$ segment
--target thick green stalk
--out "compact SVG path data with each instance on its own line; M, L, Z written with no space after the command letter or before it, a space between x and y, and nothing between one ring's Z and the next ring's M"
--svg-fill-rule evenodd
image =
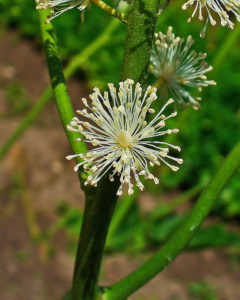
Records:
M149 63L154 31L156 25L158 9L159 5L159 0L135 0L132 8L129 13L127 17L127 24L128 22L126 37L125 49L122 68L121 76L121 80L125 80L129 78L141 83L146 84Z
M0 149L0 161L2 160L11 148L15 143L22 135L26 130L32 124L43 109L50 101L53 96L52 88L49 85L44 91L42 95L16 129L3 145ZM64 71L65 78L68 79L74 74L83 63L101 47L109 41L111 36L114 31L121 23L117 20L113 19L107 27L97 39L95 40L82 51L72 59Z
M152 12L155 10L157 11L157 1L150 3L153 17L150 21L149 27L151 28L152 32L148 32L145 37L142 33L140 40L145 41L149 38L148 42L142 44L144 48L136 48L132 54L131 48L132 47L126 44L125 49L124 60L122 74L122 80L123 80L129 77L141 82L145 80L147 76L147 67L144 65L148 65L149 61L151 47L148 47L151 43L156 21L156 14ZM134 188L134 194L129 196L127 195L122 198L119 206L112 220L108 235L107 243L106 247L110 246L116 232L124 218L127 214L130 208L139 195L139 188ZM129 19L133 16L130 23L128 20L129 26L127 32L127 41L131 40L130 41L130 45L138 44L135 39L134 32L139 33L140 27L143 33L147 31L145 31L145 26L136 26L137 22L135 20L139 18L135 15L140 15L139 8L142 2L134 4L136 5L130 13L128 17ZM161 16L159 23L164 21L164 18L168 18L169 14ZM133 69L127 68L130 62L137 67ZM144 24L144 19L148 19L145 15L141 16L142 24ZM138 61L139 57L144 60L144 64L139 64ZM173 7L171 14L176 10L176 6ZM142 56L143 53L146 56Z
M127 297L145 284L166 267L184 248L207 216L216 200L223 189L240 166L240 143L238 143L227 157L218 171L212 179L207 187L200 197L196 204L184 223L180 227L172 236L160 250L136 270L115 284L106 291L104 300L121 300Z
M115 184L110 183L107 176L101 181L97 191L97 195L87 195L83 224L80 236L72 290L72 300L95 300L99 295L97 288L98 275L109 225L111 220L114 207L117 199L116 192L119 185L117 181ZM132 78L137 81L144 82L147 76L147 67L149 62L151 45L157 16L157 4L158 0L136 0L132 9L127 18L127 34L122 74L122 80L128 78ZM133 69L129 68L128 64L135 65ZM139 67L139 56L143 64ZM132 48L134 44L134 50Z
M82 226L79 240L74 272L72 288L72 300L94 300L100 298L100 293L98 287L98 277L101 263L108 229L117 200L116 192L119 186L118 183L114 184L110 182L108 176L105 176L100 182L98 188L95 189L94 193L86 193L85 207Z
M72 300L95 300L100 295L97 291L97 282L100 265L102 257L108 229L111 219L114 207L116 203L116 191L119 185L110 183L107 177L103 180L101 180L100 185L97 190L98 195L94 195L95 199L93 200L93 196L87 197L83 223L79 243L72 290ZM147 68L150 56L150 51L157 15L157 5L152 5L159 0L136 0L132 9L127 18L127 34L122 74L121 79L132 78L137 81L144 82L147 76ZM139 67L139 56L143 64ZM127 64L136 65L131 69Z

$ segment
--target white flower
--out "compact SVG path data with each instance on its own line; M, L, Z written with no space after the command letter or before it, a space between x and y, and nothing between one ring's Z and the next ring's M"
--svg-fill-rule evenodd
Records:
M171 164L171 161L181 164L183 160L169 155L169 147L180 151L180 147L169 144L160 140L154 140L154 138L173 133L178 133L178 129L172 129L162 130L166 125L166 120L177 115L176 111L168 116L162 115L165 109L173 100L169 100L148 124L146 118L147 113L154 113L154 110L150 108L152 102L157 99L156 92L156 88L148 87L144 93L139 82L134 88L134 81L129 79L124 82L119 82L119 90L117 91L113 84L109 83L109 92L104 92L103 96L98 88L94 88L94 92L88 97L93 101L90 106L85 98L82 99L85 108L76 112L83 117L89 119L89 122L74 117L68 126L68 130L80 132L84 137L86 142L92 144L95 148L86 153L67 156L67 160L76 157L80 157L83 161L75 166L75 172L81 165L87 171L91 172L84 184L89 185L97 186L98 181L107 173L111 171L110 180L113 181L116 174L119 175L121 184L116 195L122 195L122 187L125 182L128 186L128 193L133 194L133 184L131 178L134 178L138 187L142 190L144 187L140 180L139 176L143 175L147 179L152 179L157 185L159 181L154 175L150 173L148 164L152 166L164 163L174 171L180 169L176 166Z
M227 26L232 29L234 28L234 23L230 20L229 15L231 13L235 15L237 19L238 22L240 22L240 0L188 0L187 2L183 4L182 8L185 10L190 6L195 6L194 10L192 14L191 18L187 19L189 23L191 20L195 15L198 10L198 17L200 21L204 20L203 13L202 15L202 10L206 10L207 14L207 19L204 28L199 36L204 37L205 35L206 26L208 22L209 20L211 24L212 25L216 25L216 22L211 13L211 10L219 16L221 23L222 26Z
M166 35L160 32L155 34L155 40L151 55L150 66L150 70L157 79L156 85L160 90L165 88L171 93L172 97L182 104L192 104L193 108L197 109L199 105L198 101L202 99L198 97L194 98L187 89L196 87L200 92L202 87L217 84L212 80L207 80L206 73L212 70L212 67L207 64L204 60L208 55L205 53L198 53L191 49L194 42L191 36L188 36L187 40L175 36L172 32L172 27L169 27Z
M51 16L49 17L49 21L50 20L60 15L66 11L76 7L77 9L81 11L85 9L88 5L90 1L91 0L35 0L37 4L36 9L46 9L51 8Z

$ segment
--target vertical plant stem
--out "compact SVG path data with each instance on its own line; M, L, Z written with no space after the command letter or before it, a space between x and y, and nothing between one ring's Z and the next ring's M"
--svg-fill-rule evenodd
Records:
M108 230L117 199L116 193L118 188L118 183L114 184L110 182L108 176L102 179L94 194L86 193L85 206L82 226L79 240L74 272L72 288L72 300L94 300L100 298L100 293L98 287L98 277L101 263Z
M139 82L143 84L146 84L149 63L154 31L156 25L159 2L158 0L135 0L132 8L129 13L127 17L127 24L128 22L126 37L125 49L122 68L121 77L121 81L129 78Z
M98 280L98 276L108 229L116 202L117 198L116 193L119 183L112 184L109 180L107 175L104 179L102 179L96 193L92 195L87 194L83 221L78 248L77 257L75 267L72 291L72 300L95 300L99 295L99 291L97 288ZM124 59L121 79L131 78L137 81L144 82L147 77L147 70L150 57L151 46L157 15L158 0L135 0L132 9L127 17L127 32ZM139 57L142 60L139 62Z
M136 270L115 284L106 291L104 300L120 300L124 299L149 281L166 267L184 248L207 216L216 200L223 189L240 166L240 144L239 142L229 154L218 171L212 179L207 187L200 197L193 209L185 221L160 250Z

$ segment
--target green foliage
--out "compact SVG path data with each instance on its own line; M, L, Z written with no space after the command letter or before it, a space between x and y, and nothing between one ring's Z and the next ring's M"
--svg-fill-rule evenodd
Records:
M196 283L191 283L189 286L189 291L191 296L191 300L217 300L219 299L216 292L215 288L205 282L194 282Z
M193 238L190 242L188 246L192 249L197 248L217 247L221 247L231 245L240 245L240 236L238 233L232 232L227 229L227 227L222 224L217 224L219 225L214 225L206 227L200 230Z
M64 228L71 236L72 234L78 236L80 229L82 221L82 213L79 209L72 207L66 206L66 209L60 215L58 221L59 227Z
M119 225L112 238L108 242L106 250L111 252L114 251L121 251L123 250L132 253L138 252L150 248L157 248L167 240L186 218L186 214L178 215L170 214L157 220L151 221L151 215L146 220L140 216L138 207L135 203L129 210L125 217ZM190 250L213 247L221 247L233 245L240 246L240 234L236 232L229 230L226 225L217 223L203 228L197 232L188 245L187 249ZM68 234L72 244L71 248L75 249L76 239L80 229L82 218L81 212L76 208L70 208L69 205L65 212L59 216L58 223Z

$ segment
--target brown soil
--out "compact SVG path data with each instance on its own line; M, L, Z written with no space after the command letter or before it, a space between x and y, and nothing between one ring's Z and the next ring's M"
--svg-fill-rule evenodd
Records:
M0 243L1 247L0 272L1 300L58 300L70 286L74 259L68 254L67 247L66 234L62 231L57 232L53 239L54 253L51 258L46 258L46 243L35 244L32 239L39 229L47 229L56 219L56 205L65 199L69 204L83 208L83 194L80 190L76 174L72 171L72 164L64 159L65 155L69 154L70 150L63 132L54 103L50 103L34 124L17 143L1 164L0 173ZM135 294L131 299L152 299L169 300L175 295L181 300L188 299L188 284L194 281L206 281L216 287L220 300L240 300L240 288L239 284L240 270L232 267L224 251L205 250L201 251L181 254L168 268ZM26 90L34 103L48 83L48 75L43 57L30 42L19 40L17 33L9 32L2 41L0 52L0 113L7 113L9 108L5 104L4 86L13 81L19 82ZM101 274L101 280L104 285L111 284L133 270L144 261L146 257L142 255L133 256L119 253L105 256ZM17 116L0 121L0 143L1 145L21 121L22 116ZM87 92L83 82L74 79L69 82L69 87L72 100L76 108L80 96L86 96ZM14 190L13 180L19 170L23 175L20 192ZM37 226L28 226L34 224L34 217L28 214L33 210L38 220Z

